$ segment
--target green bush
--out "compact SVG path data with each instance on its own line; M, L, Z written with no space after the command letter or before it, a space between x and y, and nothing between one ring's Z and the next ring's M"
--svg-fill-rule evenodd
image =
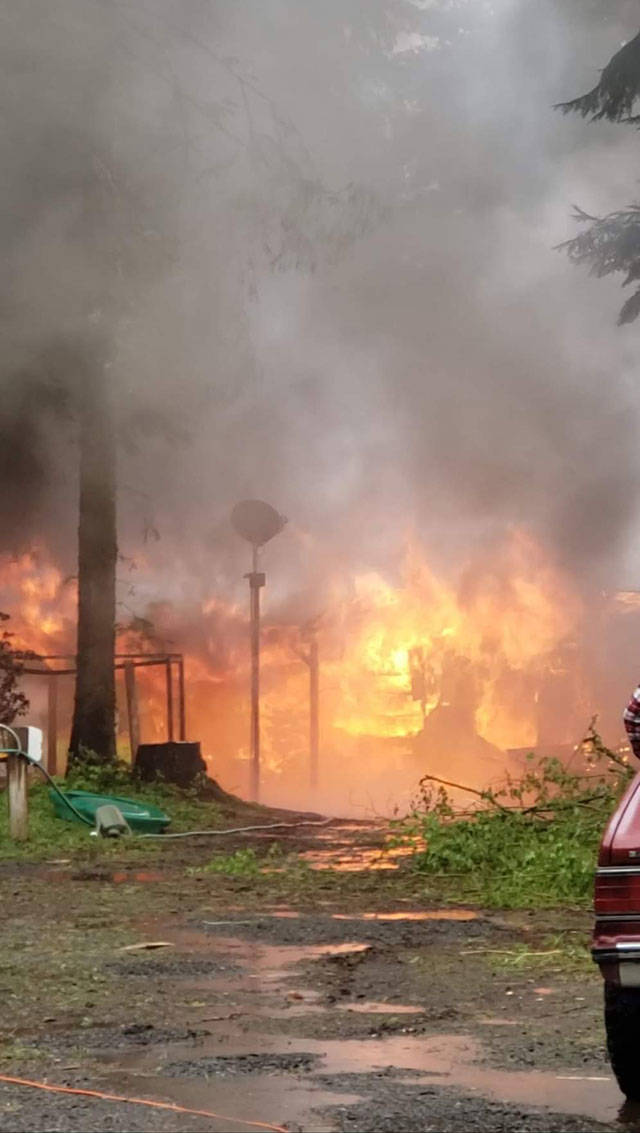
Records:
M135 783L130 764L117 759L105 760L90 749L81 748L80 755L70 767L65 782L65 788L86 790L98 794L106 793L117 794L126 790L131 791Z
M421 796L411 816L398 826L398 841L414 845L413 869L426 875L443 875L459 878L460 894L497 907L521 907L563 904L584 905L591 901L594 868L602 832L632 774L625 761L605 747L592 724L581 748L583 764L578 773L567 769L559 760L529 758L529 768L519 780L507 779L501 790L477 792L474 808L461 816L444 787L428 775L421 782Z

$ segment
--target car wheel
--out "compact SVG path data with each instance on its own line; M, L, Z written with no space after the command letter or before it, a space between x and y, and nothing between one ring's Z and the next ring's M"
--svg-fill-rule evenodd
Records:
M606 981L604 987L605 999L605 1023L607 1038L607 1046L611 1065L621 1091L629 1100L640 1101L640 988L625 988Z

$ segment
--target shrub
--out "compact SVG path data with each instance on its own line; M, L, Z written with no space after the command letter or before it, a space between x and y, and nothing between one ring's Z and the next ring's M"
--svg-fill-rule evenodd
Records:
M23 665L21 659L17 657L11 643L13 635L4 627L0 632L0 723L12 724L16 717L24 715L29 705L29 701L24 693L19 690L18 682L23 670ZM9 619L9 615L0 612L0 625L3 626Z
M529 769L518 779L508 778L500 789L477 792L474 807L463 813L456 809L451 796L439 781L427 775L421 782L420 797L410 817L398 826L399 839L414 845L413 868L425 874L457 875L468 899L470 891L486 904L508 907L587 903L591 897L593 873L598 847L605 825L633 773L624 759L603 744L593 721L580 747L582 766L576 773L556 759L529 757Z

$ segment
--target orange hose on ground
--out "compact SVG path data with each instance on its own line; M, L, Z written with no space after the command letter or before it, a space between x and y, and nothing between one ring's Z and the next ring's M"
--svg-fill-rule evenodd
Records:
M289 1133L283 1126L231 1117L211 1111L184 1107L174 1103L162 1102L139 1098L122 1096L106 1093L100 1091L48 1084L0 1074L0 1081L20 1086L34 1088L56 1093L86 1096L108 1101L134 1104L176 1112L212 1118L239 1125L270 1131L274 1133Z

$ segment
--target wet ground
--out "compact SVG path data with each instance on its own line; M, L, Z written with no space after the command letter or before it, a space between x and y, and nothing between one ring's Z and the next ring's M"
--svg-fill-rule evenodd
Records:
M311 1131L527 1131L640 1129L640 1117L624 1108L603 1052L600 976L582 960L590 917L578 912L507 913L429 904L382 872L377 883L372 868L380 850L362 844L361 826L320 833L303 851L316 865L363 873L363 897L355 883L344 897L308 886L285 905L274 902L268 885L185 869L115 870L50 863L47 867L3 869L0 898L13 915L4 925L0 982L4 1003L0 1075L163 1104L163 1108L70 1093L53 1093L0 1080L0 1130L238 1130L264 1127Z

